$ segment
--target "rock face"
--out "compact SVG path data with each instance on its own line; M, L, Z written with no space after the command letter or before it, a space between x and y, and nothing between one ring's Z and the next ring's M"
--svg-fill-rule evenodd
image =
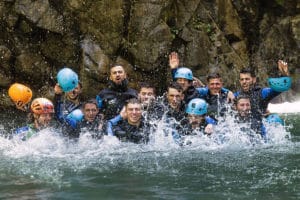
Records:
M274 67L278 59L283 59L288 62L292 76L294 80L292 92L285 95L290 99L293 94L300 91L300 2L293 0L264 0L242 1L218 0L153 0L149 1L141 0L104 0L100 1L86 0L68 0L64 1L48 0L1 0L0 5L0 86L1 92L0 107L9 106L11 102L7 96L7 89L14 81L30 85L34 92L34 96L46 96L51 97L58 70L65 66L74 69L79 75L84 88L84 96L93 98L102 88L106 87L109 63L120 62L126 66L132 87L137 87L139 81L148 81L157 86L159 93L163 92L166 84L170 79L170 71L168 65L168 54L172 51L177 51L180 56L182 66L190 67L196 76L204 82L208 72L218 71L223 75L225 86L235 91L238 87L238 71L244 66L250 66L257 70L261 85L266 85L266 77L274 75Z

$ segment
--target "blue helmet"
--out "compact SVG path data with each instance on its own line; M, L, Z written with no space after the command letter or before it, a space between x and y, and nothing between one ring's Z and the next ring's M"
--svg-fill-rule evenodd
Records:
M58 83L64 92L68 92L74 89L78 84L78 76L72 69L68 68L63 68L58 72L57 77Z
M182 67L183 68L178 68L176 72L175 73L174 79L175 77L175 79L180 78L182 78L187 79L192 81L193 79L193 75L192 71L188 68Z
M289 90L291 86L292 81L291 77L281 77L277 78L269 78L268 81L269 84L271 89L272 89L277 92L283 92Z
M284 125L284 122L283 121L278 114L270 114L266 119L267 122L271 124L275 123L273 124L279 124Z
M193 99L189 102L187 107L186 109L186 113L190 114L199 115L203 115L207 113L207 104L205 100L199 98L195 98Z
M82 111L80 109L76 109L74 110L69 114L67 116L68 119L72 119L77 121L81 121L84 115Z

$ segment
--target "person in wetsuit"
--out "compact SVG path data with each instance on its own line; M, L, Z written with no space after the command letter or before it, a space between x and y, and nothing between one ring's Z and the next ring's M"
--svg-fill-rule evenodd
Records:
M82 135L86 133L92 135L90 136L97 139L101 139L103 135L104 123L103 119L103 115L100 114L99 111L98 105L96 99L91 99L86 101L85 101L82 106L81 110L75 110L66 117L64 125L62 129L63 135L68 137L71 138L79 138L81 134Z
M120 113L120 112L125 104L126 100L133 98L138 98L138 96L137 91L128 87L128 82L127 75L122 65L116 64L117 65L112 65L110 72L109 83L108 88L106 88L100 91L100 92L96 97L100 110L104 115L105 120L107 120L111 119Z
M50 127L50 123L53 117L54 112L54 108L53 103L49 100L45 98L37 98L32 101L30 108L31 111L29 115L30 123L23 127L16 129L14 136L19 138L24 141L30 138L34 135L38 133L40 131L46 128Z
M149 140L149 134L153 131L150 124L142 117L142 105L138 99L132 98L134 99L131 99L127 100L125 107L126 117L127 115L126 119L123 119L119 120L115 123L109 119L108 124L108 135L112 136L116 136L119 140L123 142L142 143L147 143Z

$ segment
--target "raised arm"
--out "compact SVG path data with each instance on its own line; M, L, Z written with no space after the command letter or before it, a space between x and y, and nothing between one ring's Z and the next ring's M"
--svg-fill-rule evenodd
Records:
M283 76L289 76L290 75L289 72L288 67L288 63L283 61L284 60L278 60L277 64L278 62L278 68L280 72Z
M171 52L171 54L169 56L169 63L170 69L175 69L179 67L179 62L180 62L178 54L175 52Z

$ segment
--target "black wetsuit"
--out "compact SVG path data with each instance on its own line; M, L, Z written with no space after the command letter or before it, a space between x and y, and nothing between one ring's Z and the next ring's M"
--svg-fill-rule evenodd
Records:
M276 92L270 88L261 88L260 86L256 86L247 92L240 91L235 93L236 98L237 97L240 95L246 95L250 97L251 108L251 112L254 118L258 119L263 117L263 114L265 114L268 106L268 104L272 99L280 94L280 92Z
M264 126L262 122L258 120L257 120L251 115L246 117L237 116L235 117L235 121L237 124L244 125L240 127L241 131L248 133L251 131L256 132L254 133L259 134L264 138L266 135L266 131Z
M136 126L129 124L127 120L123 120L119 121L116 125L113 126L113 132L116 137L120 139L119 140L124 142L143 143L147 143L149 140L149 135L151 131L153 131L149 123L146 122L142 119L139 125L140 126Z
M58 122L63 123L66 116L76 109L80 109L82 107L82 103L81 102L77 105L71 101L67 99L62 97L62 95L58 95L56 94L54 99L55 105L55 118Z
M224 116L227 110L226 106L227 104L227 100L228 92L223 92L221 91L220 95L213 95L209 93L206 96L202 97L208 104L208 114L211 116L215 117L220 116Z
M97 116L95 120L92 122L90 122L84 119L84 117L81 121L77 121L73 119L65 119L65 122L62 128L62 132L64 136L66 136L70 138L79 138L80 135L86 133L90 133L93 138L100 139L103 135L103 130L105 130L105 127L103 127L103 121L100 116Z
M186 88L188 89L184 91L184 102L186 105L190 102L189 101L195 98L201 98L199 91L193 86L188 87L190 88Z
M125 80L120 84L118 85L111 81L109 83L109 87L100 91L96 98L98 103L98 105L101 111L100 112L104 114L105 119L108 120L114 117L119 114L126 102L126 100L133 98L138 98L138 95L136 90L127 87L129 81Z

